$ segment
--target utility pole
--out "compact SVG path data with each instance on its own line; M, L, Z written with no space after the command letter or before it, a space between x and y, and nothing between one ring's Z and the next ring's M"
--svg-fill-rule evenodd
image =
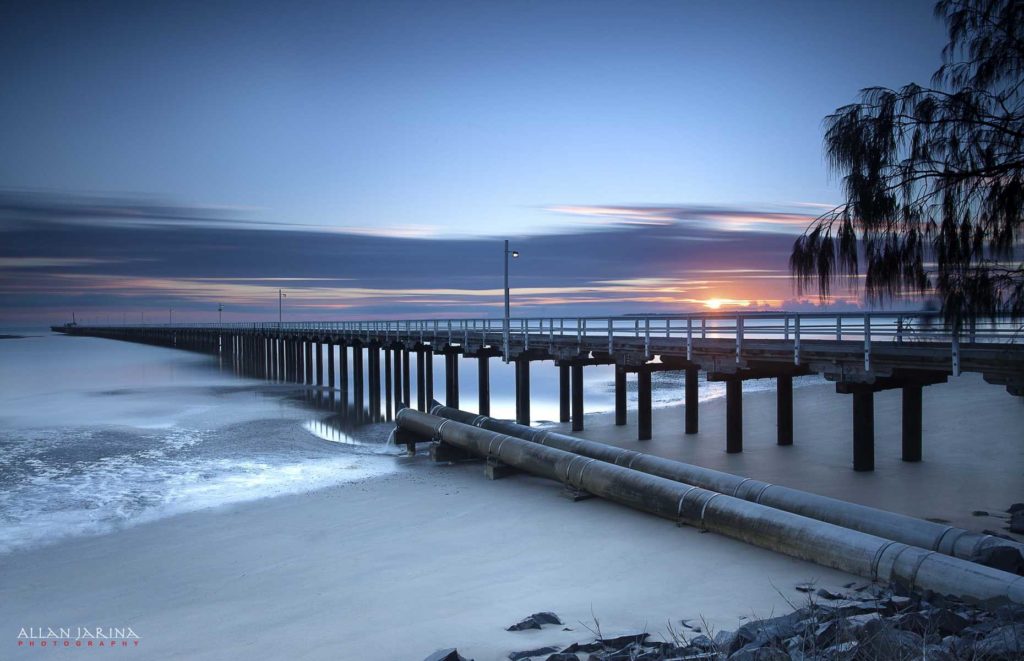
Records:
M510 313L509 263L509 255L514 259L519 257L519 251L509 250L509 242L506 238L504 242L504 313L503 336L503 361L508 364L509 358Z

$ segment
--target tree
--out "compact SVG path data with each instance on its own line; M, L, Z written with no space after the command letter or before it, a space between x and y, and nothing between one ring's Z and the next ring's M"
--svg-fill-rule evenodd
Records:
M964 322L1007 312L1018 319L1024 316L1024 264L1022 260L1022 215L1024 204L1024 0L940 0L934 13L947 24L949 40L943 51L943 62L927 88L911 83L897 90L875 87L861 90L859 102L839 108L825 119L824 145L831 170L842 178L845 202L814 221L794 244L789 263L799 292L816 289L822 298L828 297L832 283L842 278L857 280L861 259L865 263L864 286L867 297L875 303L911 295L938 295L946 323L958 331Z

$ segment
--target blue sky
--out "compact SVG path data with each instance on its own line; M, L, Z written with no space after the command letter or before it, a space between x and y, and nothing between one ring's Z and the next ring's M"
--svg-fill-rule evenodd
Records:
M938 64L945 29L931 14L932 2L215 2L15 2L0 7L0 65L5 83L0 102L0 183L8 201L31 199L55 223L54 210L115 200L118 208L159 205L198 210L183 232L216 218L232 218L272 243L281 223L312 233L433 240L433 251L449 250L452 238L592 234L596 225L620 231L621 260L643 260L636 221L701 217L702 228L736 232L735 217L783 212L799 219L839 200L839 186L827 174L821 148L821 119L866 86L926 82ZM40 254L46 248L13 230L33 216L37 231L53 229L12 202L0 214L9 240L0 251L0 291L18 319L52 315L78 301L91 310L140 305L131 295L103 298L49 288L35 293L36 312L18 295L26 269L12 258L97 259L91 254ZM237 277L292 278L290 262L268 260L259 273L240 268ZM173 278L217 270L212 264L186 260ZM398 315L420 311L399 306L348 310ZM64 266L34 267L33 275L79 272L65 261ZM756 267L785 269L785 245L778 254ZM751 222L739 229L779 233L779 224ZM110 221L90 212L82 233ZM121 222L127 247L139 231ZM721 268L743 268L723 252ZM325 265L317 277L334 276Z

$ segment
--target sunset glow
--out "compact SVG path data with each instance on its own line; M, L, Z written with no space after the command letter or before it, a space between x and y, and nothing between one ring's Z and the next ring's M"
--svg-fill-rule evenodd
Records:
M717 310L723 307L747 307L751 305L751 300L742 300L723 298L712 298L706 300L704 303L705 307L713 310Z

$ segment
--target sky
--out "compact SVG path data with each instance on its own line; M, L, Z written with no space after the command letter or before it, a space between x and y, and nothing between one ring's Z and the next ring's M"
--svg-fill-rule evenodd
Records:
M822 119L867 86L926 83L939 64L945 33L929 1L525 2L62 2L7 0L0 8L0 324L59 323L74 313L83 319L215 321L221 304L225 322L277 318L278 288L288 292L285 316L292 319L356 319L501 316L502 242L507 237L523 255L512 265L513 314L538 316L688 311L728 306L802 308L821 304L817 297L796 296L786 267L791 243L813 218L841 200L840 184L828 172L822 152ZM864 306L858 291L840 289L831 305Z

